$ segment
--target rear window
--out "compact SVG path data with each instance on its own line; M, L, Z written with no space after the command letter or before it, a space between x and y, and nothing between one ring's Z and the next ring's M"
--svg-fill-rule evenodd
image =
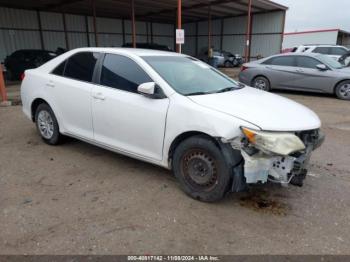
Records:
M78 80L87 82L91 82L92 80L94 69L99 55L98 53L86 52L82 52L74 55L69 58L66 65L64 73L64 76L67 77Z

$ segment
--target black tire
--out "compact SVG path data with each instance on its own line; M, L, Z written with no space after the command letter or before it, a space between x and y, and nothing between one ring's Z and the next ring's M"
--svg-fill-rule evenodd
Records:
M16 79L15 80L15 75L11 70L7 70L6 75L6 79L10 81L15 81Z
M270 81L265 77L261 76L257 76L259 77L255 77L252 82L252 87L265 91L269 92L271 89Z
M215 143L205 136L195 136L187 139L180 144L175 150L173 160L173 170L175 175L178 180L183 191L194 199L206 202L213 202L221 200L229 190L231 179L231 175L230 166L227 164L221 151Z
M350 100L350 80L345 80L338 84L335 89L335 93L338 98L344 100Z
M233 66L231 62L227 60L226 62L225 60L224 67L227 68L232 68Z
M48 104L45 103L41 103L37 108L35 114L35 121L39 134L42 138L44 142L50 145L59 145L62 140L62 136L59 132L59 126L56 118L52 110ZM41 114L49 116L51 120L48 120L48 125L53 128L49 130L52 131L52 136L51 134L50 136L51 132L47 133L47 135L41 130L43 130L41 126L42 122L40 118L43 116ZM48 126L46 126L47 130Z

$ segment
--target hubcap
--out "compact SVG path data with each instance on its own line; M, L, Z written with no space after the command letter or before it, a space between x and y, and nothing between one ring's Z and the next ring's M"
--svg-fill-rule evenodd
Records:
M261 79L257 79L256 81L255 79L254 86L256 88L262 90L267 90L267 85L265 81Z
M217 179L218 178L217 165L216 161L205 151L201 149L194 149L185 154L182 161L182 170L185 178L188 183L193 187L200 190L209 190L216 185Z
M44 138L49 139L53 136L54 131L54 127L53 120L50 113L44 110L42 111L40 111L38 115L38 126L40 133Z
M341 86L339 90L340 95L344 98L349 98L350 96L350 84L345 84Z

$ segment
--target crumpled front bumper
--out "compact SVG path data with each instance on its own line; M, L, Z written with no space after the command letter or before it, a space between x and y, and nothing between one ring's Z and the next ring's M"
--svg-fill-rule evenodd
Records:
M313 130L311 131L307 131L296 133L305 145L305 150L289 155L284 156L271 154L267 154L258 150L254 151L248 150L244 147L241 148L241 153L244 159L243 168L243 173L247 184L265 183L269 181L285 185L292 184L301 186L306 176L311 155L314 150L321 146L325 139L325 136L318 130Z

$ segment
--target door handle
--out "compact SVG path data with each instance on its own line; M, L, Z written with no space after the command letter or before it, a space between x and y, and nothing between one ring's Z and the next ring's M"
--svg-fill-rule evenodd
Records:
M301 73L303 73L305 71L301 69L296 69L296 72Z
M98 92L98 93L93 94L93 98L99 100L105 100L106 98L102 93Z
M47 87L51 87L51 88L55 87L55 85L53 81L50 81L47 83L46 84Z

